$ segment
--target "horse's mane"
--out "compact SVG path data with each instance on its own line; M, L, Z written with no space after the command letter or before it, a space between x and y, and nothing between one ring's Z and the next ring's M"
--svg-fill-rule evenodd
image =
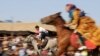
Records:
M64 26L62 27L68 30L73 31L75 30L73 29L72 29L69 27Z
M75 30L68 27L64 26L63 27L63 28L73 31ZM60 17L62 21L66 24L66 22L60 14L59 18Z
M60 14L59 16L63 22L63 23L67 23L66 22Z

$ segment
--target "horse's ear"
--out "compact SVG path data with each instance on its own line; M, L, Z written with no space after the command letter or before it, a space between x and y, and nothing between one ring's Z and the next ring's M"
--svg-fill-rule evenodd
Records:
M57 15L61 15L61 12L58 12Z
M59 16L60 16L61 12L59 12L54 14L53 13L52 17L55 18Z

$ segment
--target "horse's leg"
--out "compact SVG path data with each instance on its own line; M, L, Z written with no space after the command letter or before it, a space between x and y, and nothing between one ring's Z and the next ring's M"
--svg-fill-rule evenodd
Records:
M37 50L37 54L40 55L40 52L38 48L37 42L34 40L34 43L32 40L32 44L35 50L36 52Z
M47 45L42 49L45 50L49 49L49 48L51 41L50 43L49 39Z
M98 49L100 48L96 47L96 49L92 50L92 56L98 56L99 52L98 54L99 50Z
M98 50L98 56L100 56L100 45L98 48L99 52Z
M58 47L57 51L56 56L60 56L61 55L65 52L68 47L69 43L65 41L66 42L63 41L62 43L58 43Z
M77 49L78 48L74 48L74 47L70 45L66 50L66 53L65 54L69 56L74 56L74 54Z
M58 48L56 56L59 56L63 54L65 50L64 49L63 47L61 48L62 47Z

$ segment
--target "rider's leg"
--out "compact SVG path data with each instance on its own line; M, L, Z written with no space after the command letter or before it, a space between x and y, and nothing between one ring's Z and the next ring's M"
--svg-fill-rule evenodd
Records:
M41 32L41 40L44 39L45 39L46 35L46 33L45 32Z
M79 35L79 39L82 45L85 45L85 41L84 43L85 39L79 32L75 33Z

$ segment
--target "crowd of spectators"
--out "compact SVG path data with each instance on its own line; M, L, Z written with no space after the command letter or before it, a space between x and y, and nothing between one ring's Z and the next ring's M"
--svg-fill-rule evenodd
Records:
M34 50L34 47L30 45L28 45L28 44L24 42L25 37L23 36L14 36L16 37L8 36L3 36L5 37L0 37L0 56L37 56L37 54Z

